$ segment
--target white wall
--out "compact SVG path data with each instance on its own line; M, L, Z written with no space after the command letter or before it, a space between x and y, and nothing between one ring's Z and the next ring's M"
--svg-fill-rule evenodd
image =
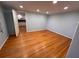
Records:
M31 13L27 12L29 13L25 13L26 24L27 32L37 31L44 30L46 29L46 25L47 19L46 15L42 14L35 13Z
M8 33L8 35L15 35L15 29L13 20L12 9L6 6L2 7L2 9L4 17L5 20Z
M69 50L66 57L69 58L79 58L79 24L78 24L74 37L69 49Z
M49 16L48 21L47 29L51 31L56 32L70 38L73 38L73 35L75 31L77 24L77 23L79 20L79 12L71 12L67 13L57 14Z
M7 32L5 20L3 14L2 8L0 6L0 27L1 25L0 30L1 28L0 35L0 50L2 48L8 37L8 33Z
M72 12L64 13L52 15L51 14L48 18L46 15L35 13L28 13L30 12L26 13L25 17L26 19L26 28L28 32L37 31L42 30L46 30L47 29L53 32L55 32L67 37L71 38L72 39L75 31L76 29L77 23L79 20L79 12Z

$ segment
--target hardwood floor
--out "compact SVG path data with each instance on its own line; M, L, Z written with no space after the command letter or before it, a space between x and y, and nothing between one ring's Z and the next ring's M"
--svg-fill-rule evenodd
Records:
M24 32L24 29L23 28L19 29L21 30L21 32L19 36L18 37L12 36L9 37L9 38L3 47L0 52L0 57L13 57L11 58L18 57L16 58L21 57L39 57L41 58L44 57L42 58L47 57L65 57L66 54L70 44L71 40L71 39L65 37L60 35L53 32L51 32L47 30L34 32L29 32L31 33Z

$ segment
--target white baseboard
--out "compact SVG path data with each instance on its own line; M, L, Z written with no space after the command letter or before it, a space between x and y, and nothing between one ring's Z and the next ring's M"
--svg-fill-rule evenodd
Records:
M72 38L63 34L59 33L58 32L47 29L48 30L52 32L54 32L58 34L66 37L72 39Z
M8 38L8 35L7 37L0 47L0 51L1 50Z
M35 32L45 30L47 29L38 29L40 30L36 30L26 31L29 32Z

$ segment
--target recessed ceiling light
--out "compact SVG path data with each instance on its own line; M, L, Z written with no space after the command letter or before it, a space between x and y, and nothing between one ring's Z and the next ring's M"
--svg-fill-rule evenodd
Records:
M68 6L66 6L65 5L64 10L67 10L68 8Z
M39 12L41 10L37 9L36 11Z
M58 1L53 1L53 4L56 4L57 2Z
M23 6L21 5L18 7L23 8Z
M50 13L48 12L47 10L46 14Z

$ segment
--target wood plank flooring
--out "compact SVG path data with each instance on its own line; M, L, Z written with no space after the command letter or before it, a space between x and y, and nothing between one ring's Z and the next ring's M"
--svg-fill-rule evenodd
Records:
M71 39L65 37L60 35L53 32L51 32L47 30L34 32L29 32L31 33L24 32L24 29L23 28L19 29L21 30L21 32L19 36L18 37L12 36L9 37L9 38L3 47L0 52L0 57L8 57L9 59L9 57L13 58L17 57L16 58L20 57L18 58L22 57L20 58L24 57L22 58L29 57L35 57L36 58L37 57L42 58L46 57L44 58L48 57L51 58L55 57L53 58L57 57L62 58L60 57L65 57L66 54L70 44L71 40Z

